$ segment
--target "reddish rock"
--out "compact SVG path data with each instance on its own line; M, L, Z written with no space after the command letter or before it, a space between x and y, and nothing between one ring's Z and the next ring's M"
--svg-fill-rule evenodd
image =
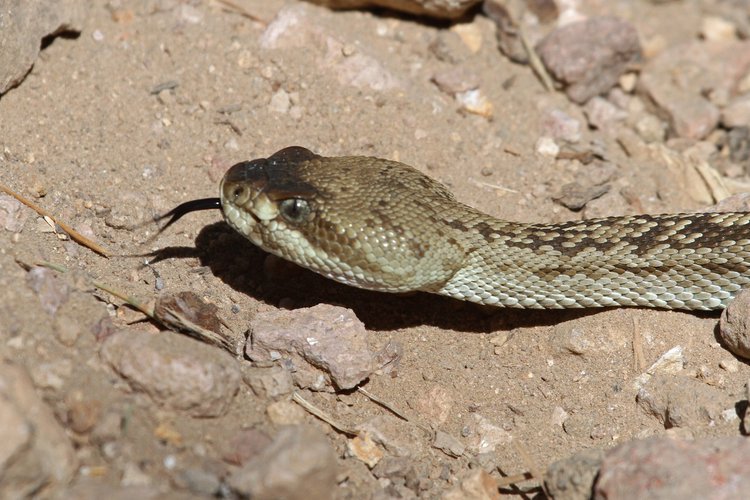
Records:
M607 92L617 83L620 76L627 70L628 66L638 60L641 51L637 33L633 25L614 17L596 17L583 21L571 23L555 30L542 40L536 49L546 67L555 78L566 85L566 93L574 102L583 103L593 97Z
M34 267L27 273L27 283L38 296L42 307L48 314L53 315L57 312L58 308L68 300L70 295L70 289L68 285L57 277L55 271L44 267Z
M267 500L283 498L289 500L322 500L331 498L336 482L336 457L326 437L319 431L307 426L284 427L263 451L228 478L228 483L234 490L255 500Z
M122 330L104 340L100 354L130 385L134 390L144 392L160 404L178 410L185 411L195 417L213 417L225 414L239 388L241 377L237 361L225 352L182 335L171 332L150 333L136 330Z
M224 460L235 465L243 465L258 456L272 441L270 437L262 431L254 429L248 429L240 431L232 437L223 456Z
M720 117L719 105L728 97L732 96L740 80L750 68L750 42L700 42L696 41L672 47L653 59L643 68L638 88L639 92L654 105L658 113L669 122L673 132L678 136L693 139L701 139L707 136L718 124Z
M0 29L0 95L21 82L30 70L39 55L42 38L66 32L80 32L85 10L84 5L74 0L35 1L23 0L9 0L2 4L2 29Z
M63 428L58 424L52 411L38 395L27 372L22 368L6 362L0 364L0 457L0 498L31 498L43 487L48 495L71 480L77 468L77 462L74 450Z
M398 81L382 62L366 52L364 48L358 48L352 52L354 46L339 38L335 32L326 31L320 15L310 6L303 4L294 4L281 9L262 35L260 41L261 48L268 50L283 48L300 48L310 54L311 70L333 75L340 84L378 91L388 90L400 86Z
M24 210L23 205L13 198L7 195L0 193L0 227L11 232L20 232L22 229L28 216L28 210Z
M607 454L603 460L594 493L594 499L683 498L744 498L750 489L750 440L743 437L726 437L718 439L689 442L667 438L656 438L632 441L619 446Z
M667 427L688 427L698 425L711 425L718 420L722 411L732 406L732 402L726 398L723 392L696 379L684 376L656 375L640 388L636 397L637 403L648 413L654 416Z
M269 361L285 356L304 364L308 364L324 372L339 389L351 389L371 375L376 368L377 353L370 350L367 341L367 333L364 326L350 309L322 304L311 308L299 309L294 311L280 310L263 312L256 315L250 328L251 333L246 346L246 354L252 361Z
M719 335L725 347L731 352L737 356L746 359L750 359L750 290L743 289L736 295L734 299L722 313L719 326Z

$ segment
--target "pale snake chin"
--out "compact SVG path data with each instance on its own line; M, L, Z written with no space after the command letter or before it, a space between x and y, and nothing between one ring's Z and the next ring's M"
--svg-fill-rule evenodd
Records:
M477 303L505 307L550 309L631 306L694 310L723 309L738 291L750 281L750 213L701 213L612 217L551 224L525 224L499 220L457 201L445 186L403 163L368 157L322 157L300 147L288 147L267 158L235 164L226 174L220 187L220 206L229 225L262 249L335 280L355 287L388 292L426 291ZM207 199L185 203L164 216L172 218L167 226L189 211L219 207L219 199Z

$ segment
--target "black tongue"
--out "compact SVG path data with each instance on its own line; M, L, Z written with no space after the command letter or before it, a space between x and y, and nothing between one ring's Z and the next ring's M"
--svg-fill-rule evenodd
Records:
M159 222L165 219L169 218L168 222L160 228L157 234L161 233L185 215L191 212L207 210L221 209L221 203L220 198L206 198L202 199L192 200L181 204L164 214L159 216L155 217L154 221Z

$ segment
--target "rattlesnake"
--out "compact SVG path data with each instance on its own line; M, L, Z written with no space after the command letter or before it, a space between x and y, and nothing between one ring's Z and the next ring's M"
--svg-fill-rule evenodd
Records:
M262 249L342 283L368 289L389 292L426 291L478 303L504 307L557 309L615 306L633 306L696 310L723 309L738 291L750 281L750 213L701 213L610 217L551 224L541 223L525 224L496 219L456 200L446 187L403 163L369 157L322 157L302 147L289 147L265 158L239 163L230 168L221 182L220 197L186 202L161 217L170 219L162 230L190 211L221 208L228 224Z

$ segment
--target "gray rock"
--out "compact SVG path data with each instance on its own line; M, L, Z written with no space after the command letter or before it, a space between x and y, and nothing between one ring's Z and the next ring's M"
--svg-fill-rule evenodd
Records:
M243 379L252 389L256 395L265 399L275 399L290 394L294 389L291 374L286 369L281 366L276 365L268 368L252 367L243 370Z
M66 32L81 32L85 4L76 0L6 0L0 4L0 95L21 83L38 57L43 37Z
M0 366L0 445L0 498L30 498L44 485L48 494L65 485L71 480L77 468L77 462L74 450L64 430L57 422L52 411L37 394L28 373L22 368L4 361Z
M474 72L463 66L453 66L437 72L433 75L432 80L438 87L442 91L448 94L454 94L467 91L478 88L480 84L478 76Z
M143 500L153 500L166 498L165 491L157 485L141 485L113 487L112 483L106 479L85 477L76 480L75 483L54 498L61 500L73 499L80 500L99 500L105 498L108 500L130 500L134 499ZM174 494L168 498L178 499L186 497Z
M656 438L632 441L619 446L604 456L594 493L594 499L683 498L744 498L750 489L750 440L740 436L687 442L669 438Z
M0 226L7 231L14 232L20 232L22 229L28 216L29 211L24 209L22 204L13 198L5 194L0 193Z
M596 17L583 21L571 23L555 30L542 40L537 47L540 56L546 67L555 78L566 85L566 92L570 99L577 103L583 103L595 96L605 93L617 84L619 78L640 56L641 49L636 30L631 24L614 17Z
M709 425L719 420L720 415L723 410L732 406L732 402L727 399L723 392L696 379L684 376L656 375L640 388L636 397L637 404L648 413L654 416L668 428L675 427L688 427L698 425Z
M226 450L223 455L224 460L235 465L243 465L258 456L264 449L270 445L271 439L268 435L261 431L256 429L241 430L231 438Z
M48 268L42 267L34 267L27 274L27 283L38 296L42 307L48 314L53 315L57 312L58 308L67 301L70 295L70 289L68 285L57 277L55 272Z
M289 500L322 500L331 498L336 482L336 456L326 437L319 431L307 426L292 426L283 428L270 444L260 454L231 475L228 479L228 483L236 492L248 496L254 500L267 500L283 498Z
M120 330L106 339L101 347L101 355L130 385L134 390L144 392L160 404L178 410L185 411L196 417L213 417L223 415L229 408L239 388L241 377L237 361L225 352L187 337L171 332L150 333L136 330Z
M382 7L411 14L450 19L455 19L462 16L467 10L475 5L479 4L482 0L309 0L315 3L327 6L336 9L351 9L377 7Z
M750 158L750 126L742 126L740 127L736 127L730 130L727 135L727 145L729 149L729 157L732 162L741 163L747 162ZM747 172L747 165L745 169Z
M607 193L610 189L610 184L584 186L576 182L572 182L563 185L560 189L560 193L552 198L553 200L573 211L581 210L588 202L600 197Z
M595 96L586 103L583 109L588 121L589 125L597 129L606 130L612 127L617 123L623 121L627 118L627 112L603 97Z
M750 290L743 289L736 295L734 299L722 313L719 326L719 335L725 347L731 352L737 356L746 359L750 359Z
M250 328L251 333L246 346L246 354L252 361L268 361L277 359L282 355L290 357L300 363L311 365L324 372L338 388L345 389L353 388L372 374L376 367L377 354L369 349L366 329L350 309L322 304L315 307L291 311L281 310L263 312L256 315Z
M559 109L553 109L543 114L540 121L541 135L551 137L557 142L562 141L569 143L576 143L580 141L581 137L581 122L567 113Z
M219 478L215 473L199 468L189 468L179 472L179 485L187 489L191 492L202 497L209 498L218 496L221 488L221 482Z
M455 437L442 431L438 430L435 435L433 446L451 456L456 457L463 455L465 447L462 442Z
M734 90L750 65L750 42L693 42L677 45L666 50L648 62L641 73L638 88L638 92L655 107L657 112L670 123L673 132L678 136L693 139L701 139L707 136L718 124L720 117L719 107L726 96L731 96Z
M306 54L310 55L311 70L332 75L340 84L377 91L389 90L400 86L399 82L383 63L367 53L365 48L354 49L355 45L339 38L338 33L324 30L325 24L320 17L320 13L306 4L294 4L281 9L265 30L260 39L261 49L270 50L285 48L295 48L304 49Z
M591 497L594 483L606 451L594 448L582 451L554 463L549 466L544 476L544 482L547 490L555 500L574 500L587 499Z
M729 129L737 127L750 127L750 93L744 94L733 99L722 109L721 116L721 122L723 126Z
M424 452L424 448L423 443L425 438L419 428L413 424L390 415L379 415L357 426L357 431L367 432L371 437L372 441L383 446L388 453L397 457L408 457L415 459L421 456Z

